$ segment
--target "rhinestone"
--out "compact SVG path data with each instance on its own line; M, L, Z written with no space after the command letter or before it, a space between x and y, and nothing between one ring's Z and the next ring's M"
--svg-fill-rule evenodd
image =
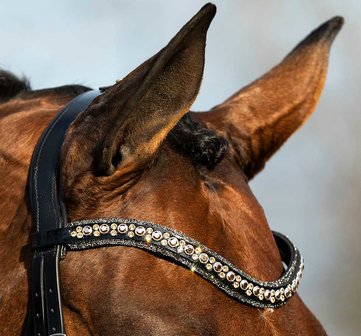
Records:
M214 263L213 267L214 271L218 273L221 272L222 268L222 264L219 262L215 262L217 263Z
M244 279L240 282L241 289L242 288L244 290L246 290L248 286L248 281Z
M285 300L285 296L283 295L281 295L280 299L283 303Z
M142 236L144 235L146 230L145 229L143 226L138 226L137 228L136 226L135 233L137 236Z
M109 232L109 225L107 224L101 224L99 228L100 233L105 234Z
M76 232L82 232L82 227L81 226L77 226L76 228Z
M111 230L110 232L111 236L116 236L117 235L117 231L115 230Z
M261 302L264 298L264 297L261 293L258 297Z
M86 236L87 236L91 235L93 230L91 226L85 226L82 231L84 232L82 233Z
M223 279L224 279L226 275L225 274L224 272L220 272L219 275L220 278Z
M134 231L136 227L134 224L130 224L129 226L129 230L130 230Z
M236 281L241 282L242 279L240 275L237 275L236 277Z
M196 261L197 259L198 261L198 255L197 254L193 254L192 257L192 259Z
M229 267L226 265L223 266L223 271L226 272L230 271L229 270Z
M99 225L98 224L94 224L93 227L94 230L99 230Z
M253 294L256 296L258 296L260 292L260 288L257 286L256 285L253 289Z
M199 259L201 263L206 264L209 260L209 258L207 254L206 253L202 253L199 255Z
M200 254L202 251L201 246L200 248L199 246L195 248L195 253Z
M214 257L210 257L209 262L213 264L214 262L215 264L216 260Z
M227 274L227 280L231 282L232 282L234 281L236 277L234 272L233 271L229 271Z
M185 246L186 244L185 240L180 240L179 244L182 246Z
M247 296L251 296L252 294L252 290L248 289L246 292Z
M72 236L70 237L76 237L77 236L77 232L75 231L71 231L70 235Z
M165 239L169 239L170 238L170 234L167 232L166 231L163 235L163 236Z
M213 267L212 264L207 264L206 267L207 270L210 271L214 268Z
M179 244L179 242L177 238L175 237L171 237L170 239L169 237L168 243L170 247L177 247Z
M265 289L264 296L268 301L271 297L271 291L267 289L266 291Z
M146 230L147 234L152 234L154 230L152 229L154 228L148 227Z
M262 286L259 291L259 294L262 295L264 294L265 290Z
M291 288L289 285L285 290L285 296L288 298L292 296L292 293Z
M270 299L271 303L275 303L275 298L273 295Z
M194 252L194 247L191 245L187 245L185 248L185 253L188 255L192 255Z
M94 231L93 234L96 238L97 237L100 235L100 232L98 231Z
M83 233L82 232L78 232L76 236L78 236L76 237L80 239L83 238Z
M162 239L162 233L159 231L154 231L152 234L152 238L156 241L158 241Z
M118 232L122 234L125 234L128 230L128 226L125 224L120 224L118 227Z
M239 288L239 284L240 286L239 282L235 281L233 284L234 289L235 288Z
M275 290L273 288L271 291L271 296L275 296Z
M284 287L280 288L280 293L283 294L284 294L284 288L282 288Z
M280 290L276 290L275 295L276 299L279 300L281 296L281 294Z
M294 279L292 282L291 288L294 293L296 292L297 288L296 282Z
M161 244L162 246L166 246L167 244L167 240L163 239L162 241L161 239Z
M249 283L247 288L251 290L253 290L254 286L252 283Z
M177 249L178 254L179 253L183 253L184 251L184 247L182 246L178 246Z
M148 243L150 243L152 239L152 236L149 234L148 233L145 237L145 241Z
M133 231L129 231L131 232L128 232L127 236L128 234L128 237L133 238L134 236L135 235Z
M116 230L118 226L116 223L112 223L110 226L111 230Z

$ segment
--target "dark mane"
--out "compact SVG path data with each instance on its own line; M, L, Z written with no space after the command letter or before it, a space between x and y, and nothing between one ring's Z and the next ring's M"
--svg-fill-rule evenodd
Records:
M223 158L228 148L228 143L226 139L217 135L215 132L203 126L199 123L193 120L189 114L184 115L168 135L168 139L172 145L178 149L184 154L192 159L195 164L202 166L208 169L213 169Z
M20 78L9 72L4 70L0 70L0 101L3 102L8 100L12 98L21 92L30 90L30 85L27 79L25 78L20 79Z
M221 161L228 147L227 140L219 136L214 132L193 120L189 114L186 114L177 124L169 134L168 139L172 146L191 159L196 164L207 168L212 169ZM23 98L32 98L46 94L56 94L76 96L82 93L90 90L90 88L79 85L69 85L46 89L32 91L29 82L25 77L21 79L9 72L0 69L0 102L4 102L16 96Z

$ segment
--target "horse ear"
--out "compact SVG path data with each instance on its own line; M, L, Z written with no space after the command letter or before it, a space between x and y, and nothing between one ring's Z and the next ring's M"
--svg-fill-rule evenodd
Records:
M85 130L89 143L89 136L93 137L90 142L97 146L92 150L93 154L93 167L99 175L112 175L118 165L136 167L153 156L169 132L189 109L199 90L203 74L206 39L206 33L216 11L215 5L207 4L184 26L165 48L140 66L126 77L108 89L92 103L90 107L73 123L73 129L84 128L88 124L97 130Z
M229 140L233 156L249 178L251 178L264 167L266 161L275 153L291 134L303 124L313 111L318 100L325 81L329 52L332 41L342 26L344 20L340 17L335 17L325 23L315 30L307 37L277 66L260 78L232 96L223 103L210 111L200 115L201 119L207 124L212 127Z

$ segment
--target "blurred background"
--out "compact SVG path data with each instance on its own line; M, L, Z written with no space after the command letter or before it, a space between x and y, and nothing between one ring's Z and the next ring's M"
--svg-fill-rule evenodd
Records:
M305 257L306 269L300 292L305 302L318 317L330 335L361 335L361 241L361 183L360 174L361 152L361 112L359 106L361 90L361 2L357 0L340 1L334 0L273 1L247 0L214 1L218 8L218 13L209 31L204 79L201 92L192 110L205 110L221 102L234 92L274 66L304 37L318 25L335 15L343 15L347 21L335 42L331 53L328 76L323 94L315 113L304 127L291 138L250 184L266 212L271 228L287 234L298 246ZM113 83L160 49L205 2L197 0L137 0L79 1L65 0L56 2L42 1L14 1L2 3L0 14L0 39L1 43L0 66L30 79L33 89L75 83L96 87Z

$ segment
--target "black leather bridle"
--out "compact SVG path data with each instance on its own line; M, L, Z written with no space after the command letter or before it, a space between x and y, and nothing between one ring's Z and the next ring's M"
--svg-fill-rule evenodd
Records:
M303 270L303 260L298 250L287 237L279 233L273 232L283 262L288 266L277 281L266 282L255 279L241 270L224 258L200 243L184 234L162 225L133 219L116 218L94 219L68 223L66 209L62 200L61 186L59 182L59 163L60 153L66 131L78 114L87 108L90 104L102 92L94 90L82 94L71 101L55 118L43 133L33 153L29 176L29 189L31 209L36 230L33 241L34 254L33 259L30 318L29 329L31 334L38 336L49 335L65 335L61 301L59 278L59 261L65 257L66 250L75 251L98 247L119 245L137 247L166 257L188 268L239 301L260 308L276 308L282 306L296 293Z

